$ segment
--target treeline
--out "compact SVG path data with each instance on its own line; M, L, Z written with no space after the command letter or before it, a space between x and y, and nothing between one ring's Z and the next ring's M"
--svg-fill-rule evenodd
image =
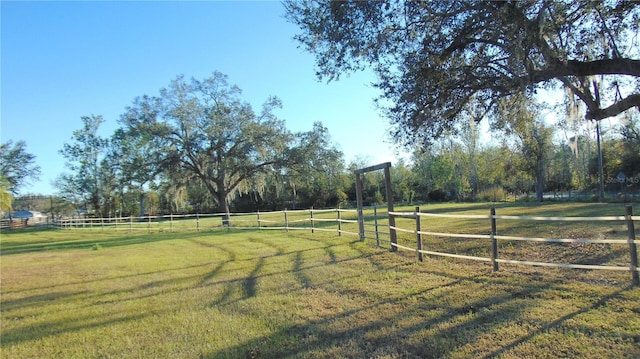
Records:
M277 98L268 98L259 113L240 99L240 90L227 82L226 75L216 73L203 81L178 77L157 95L137 97L120 117L118 129L107 139L98 135L103 119L100 115L82 117L82 127L74 132L60 153L66 160L66 171L57 178L55 185L59 192L54 198L27 201L16 199L13 209L29 209L56 214L85 213L97 216L119 216L178 213L217 213L306 208L346 207L356 202L354 170L374 164L363 158L347 163L323 123L315 123L308 132L291 133L273 112L281 105ZM640 190L640 129L637 110L628 111L605 129L600 127L602 156L599 161L594 122L562 120L550 125L541 117L541 106L525 98L512 98L502 104L499 117L492 119L490 131L481 131L471 119L452 129L439 140L423 148L413 150L410 158L393 163L391 172L394 200L403 203L443 201L502 201L511 197L542 201L544 192L560 192L564 193L587 192L598 200L601 162L605 190L616 196ZM385 202L382 172L364 175L364 204L369 205ZM7 155L10 146L3 146L3 161L6 168L13 157ZM489 144L484 138L490 134L492 139Z
M536 200L536 157L525 137L516 139L503 135L499 145L481 144L481 131L470 125L447 139L438 142L426 150L416 150L408 161L401 160L393 164L391 171L394 201L402 203L422 203L446 201L500 201L514 199ZM296 134L287 151L293 152L305 149L304 159L291 160L292 166L273 166L263 172L228 201L231 212L248 212L260 210L341 207L353 206L356 200L354 170L373 164L366 159L357 159L347 164L331 138L326 128L317 122L310 132ZM193 213L209 213L218 211L218 202L200 181L185 182L183 187L176 186L169 175L161 173L145 187L132 188L129 183L111 182L111 186L99 192L99 212L86 200L69 200L69 196L24 196L16 198L14 205L16 209L40 210L44 213L69 214L87 209L93 214L103 216L126 216L142 214ZM562 129L547 128L548 143L542 149L544 192L592 200L598 200L599 172L595 127L586 125L575 137L565 137ZM602 132L603 171L606 191L610 199L640 192L640 128L637 114ZM363 179L363 195L365 206L385 203L384 177L381 172L366 174ZM118 162L124 159L103 157L96 178L117 178L119 166L105 166L105 162ZM585 192L587 197L577 197ZM114 153L113 149L104 153Z

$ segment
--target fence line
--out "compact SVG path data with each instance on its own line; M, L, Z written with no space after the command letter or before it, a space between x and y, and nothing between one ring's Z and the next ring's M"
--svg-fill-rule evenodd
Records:
M358 211L346 209L325 209L289 210L265 212L198 214L105 218L62 219L51 222L52 227L64 229L89 229L135 231L166 231L173 232L229 229L296 230L324 231L360 236L359 227L363 229L364 239L375 239L378 248L382 243L388 243L393 251L400 249L415 252L421 262L423 254L437 256L491 262L495 271L499 270L499 263L578 269L624 271L630 271L634 285L640 285L640 269L638 264L637 245L640 241L636 239L634 221L640 221L640 216L633 215L631 206L626 206L626 216L576 217L555 217L496 215L493 207L488 215L464 215L421 212L419 206L412 212L391 212L379 214L376 207L373 207L373 218L368 216L361 221L357 219ZM498 241L519 241L539 243L561 243L629 245L629 266L564 263L557 263L499 258ZM626 222L628 234L627 239L552 238L497 235L497 220L516 221L582 222ZM487 240L487 244L491 251L491 257L485 257L425 250L422 246L422 236L483 240ZM491 234L456 233L438 232L422 230L421 219L426 217L491 221ZM415 235L416 247L399 244L392 240L396 233L406 233ZM415 222L412 228L401 227L393 218L413 219ZM373 238L368 235L375 234Z
M632 206L626 206L626 216L574 217L555 217L496 215L495 208L491 208L489 215L470 215L429 213L421 212L418 206L414 212L398 212L392 211L387 214L392 217L416 220L413 228L402 227L398 225L389 226L390 231L415 234L416 238L416 248L391 242L391 250L400 249L417 253L418 260L422 261L422 254L445 257L491 262L495 271L499 270L499 263L578 269L624 271L629 271L632 276L633 285L640 286L640 269L638 263L637 245L640 241L636 239L634 221L640 221L640 216L633 216ZM497 258L499 254L497 240L504 241L521 241L549 243L611 244L621 245L626 243L629 247L629 266L613 265L581 264L567 263L554 263L535 261L503 259ZM496 219L506 220L527 221L591 222L612 221L625 222L627 226L628 238L624 239L553 238L525 237L497 235ZM452 238L491 240L491 257L483 257L425 250L422 247L422 235L428 236ZM434 232L421 230L421 221L422 217L434 217L456 219L490 220L492 229L490 234L469 234ZM376 240L379 247L378 232L376 234Z
M51 227L62 229L88 229L138 231L162 231L167 230L171 232L195 230L236 229L300 230L321 231L333 231L339 235L346 234L358 235L357 231L348 229L357 225L357 211L346 209L310 209L306 210L289 210L264 212L197 214L146 216L135 216L111 218L82 218L62 219L52 222ZM338 228L324 228L335 223Z

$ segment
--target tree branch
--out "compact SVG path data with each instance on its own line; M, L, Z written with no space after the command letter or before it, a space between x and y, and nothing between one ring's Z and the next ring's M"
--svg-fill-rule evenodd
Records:
M636 77L640 77L640 60L636 60L624 58L616 58L614 59L606 59L582 62L584 61L570 60L565 63L558 61L547 69L535 71L533 71L527 75L532 83L537 83L547 81L556 78L568 76L574 76L583 77L597 75L627 75Z
M586 116L587 119L596 120L600 120L617 115L633 107L638 107L640 110L640 94L633 94L617 102L606 108L593 110L588 110Z

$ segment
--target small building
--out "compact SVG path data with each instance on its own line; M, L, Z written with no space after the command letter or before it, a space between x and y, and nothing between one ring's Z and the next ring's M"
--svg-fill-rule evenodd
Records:
M45 223L47 222L47 216L38 211L19 210L13 213L12 216L13 219L26 219L28 224L29 225L33 225Z

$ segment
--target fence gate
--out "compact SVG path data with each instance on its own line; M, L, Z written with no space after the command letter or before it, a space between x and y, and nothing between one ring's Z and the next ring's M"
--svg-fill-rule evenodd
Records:
M356 194L358 219L360 240L365 241L365 228L363 206L363 194L362 175L365 173L384 169L386 198L388 209L388 218L390 229L391 250L396 252L397 248L394 244L397 244L396 230L394 229L395 225L395 219L390 213L394 211L393 196L391 185L390 172L391 162L387 162L376 165L356 170L354 172L356 178Z

